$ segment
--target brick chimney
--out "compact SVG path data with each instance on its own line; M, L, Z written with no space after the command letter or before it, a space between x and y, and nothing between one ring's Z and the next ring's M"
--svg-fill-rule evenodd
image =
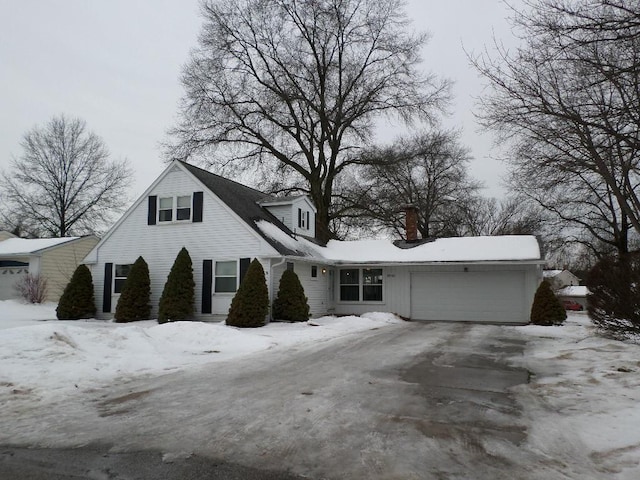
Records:
M405 219L406 241L409 242L414 242L418 240L417 217L417 208L412 204L407 204L402 207L405 212Z

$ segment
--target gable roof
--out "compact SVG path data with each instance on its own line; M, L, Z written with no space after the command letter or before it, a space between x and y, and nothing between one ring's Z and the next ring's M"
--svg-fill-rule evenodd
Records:
M11 238L1 241L0 242L0 256L24 256L39 253L44 250L77 240L82 237L65 237L63 238L29 239L19 238Z
M253 229L281 255L302 256L307 255L304 251L290 248L288 241L284 243L267 235L257 226L257 222L265 221L277 227L287 237L294 238L292 231L266 209L258 203L266 201L278 201L274 197L254 189L181 161L177 161L184 167L221 200L248 225Z

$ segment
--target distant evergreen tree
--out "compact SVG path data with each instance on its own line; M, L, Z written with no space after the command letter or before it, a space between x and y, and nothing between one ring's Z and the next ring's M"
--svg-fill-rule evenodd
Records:
M549 283L545 280L539 286L535 294L530 317L531 323L545 326L562 324L567 317L566 312L559 300L553 292Z
M72 320L92 318L95 316L96 308L94 298L94 289L91 272L86 265L81 264L75 270L60 299L56 310L57 318L61 320Z
M251 263L242 282L237 291L232 301L226 322L227 325L239 327L259 327L264 326L269 306L268 292L264 270L258 260L254 259Z
M151 293L149 271L146 261L140 256L132 266L125 282L122 288L119 300L117 304L114 319L120 323L129 322L149 319L151 311L150 298Z
M307 297L305 295L304 289L296 273L291 270L285 270L280 280L278 293L273 305L273 318L279 320L298 322L308 320L310 310Z
M192 319L194 311L195 291L195 286L193 275L192 261L187 250L183 247L178 254L167 279L159 303L159 311L158 322L163 323L174 321L187 320Z

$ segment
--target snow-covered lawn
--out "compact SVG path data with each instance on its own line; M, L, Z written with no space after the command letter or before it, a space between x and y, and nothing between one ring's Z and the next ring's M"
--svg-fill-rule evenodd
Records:
M515 364L526 368L535 374L528 385L522 385L515 388L530 424L528 435L529 446L546 454L551 461L588 464L592 462L606 467L611 474L606 478L640 479L640 345L600 337L585 313L569 313L568 319L563 326L555 327L528 326L515 328L526 336L528 344L523 356L511 359Z
M269 349L288 348L311 342L316 343L365 330L402 322L397 316L384 313L372 313L357 317L325 317L304 323L271 323L259 329L239 329L218 323L178 322L159 325L155 320L123 324L95 320L83 321L57 321L55 313L56 304L31 305L12 300L0 301L0 400L16 393L27 392L39 399L104 385L115 380L122 380L141 375L155 375L203 364L227 360Z
M121 324L99 321L55 321L55 305L26 305L13 301L2 301L0 305L0 406L18 397L27 403L59 399L140 376L153 376L275 349L296 349L367 330L402 323L400 319L389 314L372 313L357 317L327 317L300 324L274 323L260 329L238 329L219 324L182 322L159 325L154 321ZM528 341L523 355L508 359L514 366L526 368L533 373L530 383L514 387L529 437L522 447L558 466L559 471L574 471L572 466L599 465L598 471L607 473L605 477L623 480L640 479L640 345L608 339L598 335L585 314L571 313L565 325L557 327L496 327ZM432 328L433 335L445 336L448 329ZM447 338L433 338L433 345L445 344Z

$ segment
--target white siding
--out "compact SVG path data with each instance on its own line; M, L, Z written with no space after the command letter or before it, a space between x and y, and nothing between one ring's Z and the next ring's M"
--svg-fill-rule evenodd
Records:
M531 306L536 289L539 283L540 271L538 265L516 264L486 265L477 264L453 264L449 265L411 266L390 266L382 267L384 280L383 291L383 302L368 303L360 302L339 302L339 267L336 267L336 314L360 314L373 311L381 311L394 313L407 318L411 318L411 274L420 272L433 273L462 272L465 267L471 272L521 271L524 276L524 294L522 310L516 313L521 321L529 321L522 318L522 311L528 312ZM497 290L494 295L498 296L503 293ZM446 282L447 276L443 275L442 281Z
M311 318L315 318L329 314L333 312L333 306L328 302L329 275L328 268L321 264L294 261L294 271L297 275L303 287L309 303ZM273 267L273 282L272 287L273 291L273 295L271 299L271 305L276 297L281 276L286 269L286 263ZM317 267L317 277L313 278L311 274L312 265ZM274 262L275 265L281 262ZM322 272L324 267L325 273Z
M271 206L267 207L268 211L271 213L287 227L293 231L294 226L292 222L292 207L289 203L285 205L281 205Z
M196 191L203 191L203 223L181 222L166 224L147 225L148 207L147 195L135 204L121 221L88 259L96 262L92 268L98 314L98 318L111 318L113 313L102 313L102 306L105 263L122 264L131 264L141 255L148 264L150 273L152 316L156 318L158 302L171 267L180 249L186 247L192 259L196 286L195 299L196 317L204 319L219 318L227 313L233 294L213 294L213 315L201 315L202 289L202 272L203 260L223 261L276 253L273 249L204 186L178 167L174 167L148 194L161 196L190 195ZM113 295L112 299L111 312L115 311L118 295Z

